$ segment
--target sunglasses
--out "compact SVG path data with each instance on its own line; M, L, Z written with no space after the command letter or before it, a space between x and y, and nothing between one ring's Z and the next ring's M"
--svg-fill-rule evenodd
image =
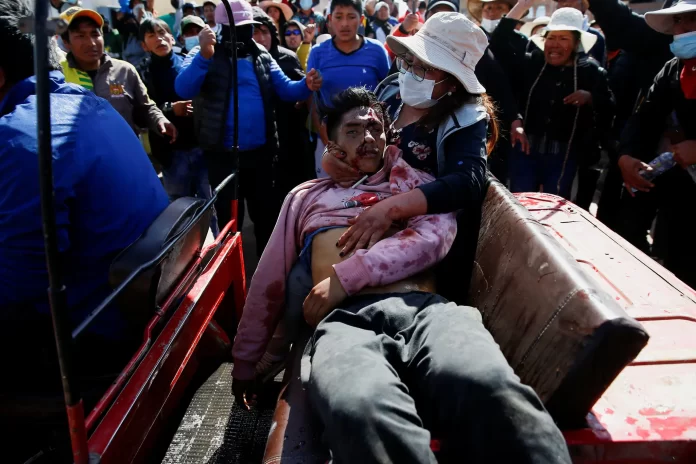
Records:
M285 36L289 36L293 35L298 36L302 34L302 32L298 29L295 29L291 30L286 30L285 32Z

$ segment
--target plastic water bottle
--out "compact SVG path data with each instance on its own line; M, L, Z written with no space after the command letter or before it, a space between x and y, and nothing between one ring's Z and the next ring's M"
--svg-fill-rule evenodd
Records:
M640 174L645 180L651 181L677 165L676 161L674 159L674 152L664 152L647 164L653 169L650 171L641 171ZM696 165L692 165L687 168L687 171L696 183ZM637 189L632 189L633 194L637 192Z

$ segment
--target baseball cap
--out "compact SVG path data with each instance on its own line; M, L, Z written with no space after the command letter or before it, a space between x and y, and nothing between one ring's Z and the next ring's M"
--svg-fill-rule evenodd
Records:
M180 24L180 28L182 32L189 26L192 25L199 26L202 30L205 26L205 22L198 16L194 15L190 15L183 18L182 19Z
M259 24L259 22L253 19L253 10L251 4L244 0L228 0L233 14L234 26L241 26L249 24ZM217 5L215 12L215 23L229 26L229 20L224 2Z
M78 7L71 7L58 16L62 19L67 22L68 28L72 22L79 18L88 18L95 22L101 29L104 25L103 17L95 11Z

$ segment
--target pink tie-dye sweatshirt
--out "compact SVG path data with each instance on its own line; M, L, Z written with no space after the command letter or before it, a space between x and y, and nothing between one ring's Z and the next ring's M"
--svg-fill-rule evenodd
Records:
M307 182L297 187L286 197L280 215L251 282L233 348L234 365L233 376L239 379L253 379L255 366L265 351L284 309L287 277L307 236L318 229L329 227L349 227L348 220L356 216L367 207L387 197L412 190L418 186L435 180L432 176L414 169L401 159L401 151L392 145L386 149L383 168L356 188L342 188L330 179L319 179ZM353 256L333 267L347 294L352 295L366 287L386 285L414 275L432 266L446 256L456 235L456 222L454 213L412 217L406 223L404 229L392 236L380 241L368 250L358 250Z

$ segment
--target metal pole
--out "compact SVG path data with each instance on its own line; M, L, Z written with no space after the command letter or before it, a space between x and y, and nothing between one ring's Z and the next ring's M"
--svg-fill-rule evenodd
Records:
M35 0L35 31L34 62L36 81L37 115L41 211L49 285L48 294L67 413L74 462L78 464L87 464L89 459L83 406L73 373L72 343L66 293L61 273L55 216L52 165L50 102L50 86L48 65L49 59L47 24L49 0Z
M238 80L237 72L238 68L237 57L237 46L236 27L232 10L228 0L222 0L228 19L230 26L230 41L224 44L224 48L230 52L231 58L231 90L233 97L233 107L234 111L233 128L233 138L232 155L238 170L239 155L238 154L238 135L239 103ZM233 201L231 206L232 210L232 218L236 225L237 209L237 204ZM237 194L238 180L235 176L233 188L235 189L234 199L238 198ZM229 100L229 88L228 90L227 101Z

